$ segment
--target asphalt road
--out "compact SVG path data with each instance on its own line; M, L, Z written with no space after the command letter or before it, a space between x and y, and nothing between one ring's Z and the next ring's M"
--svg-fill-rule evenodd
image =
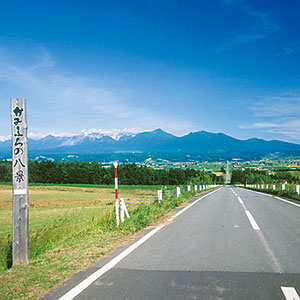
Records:
M126 300L170 299L174 300L195 299L228 299L239 300L278 299L299 300L300 288L300 207L287 203L275 198L239 188L225 187L196 202L166 225L161 228L154 229L156 232L123 259L124 247L115 252L112 256L100 261L87 270L76 275L69 281L42 297L41 299L58 299L63 296L60 300L81 299ZM103 273L102 271L112 259L118 260ZM79 293L78 289L86 277L86 288ZM90 275L96 271L98 275L91 279Z

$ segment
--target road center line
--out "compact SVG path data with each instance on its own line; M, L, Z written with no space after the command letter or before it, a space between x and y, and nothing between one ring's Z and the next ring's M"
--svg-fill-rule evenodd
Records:
M245 213L247 216L253 229L256 230L260 230L260 229L254 218L251 213L247 210L245 210Z
M242 201L241 206L242 206L247 217L252 227L256 232L266 252L267 252L273 263L275 273L276 272L283 273L283 269L281 265L276 257L273 252L259 227L251 213L248 210L241 198L238 195L238 199L239 201L241 200Z
M260 229L254 218L250 212L246 207L244 203L241 198L241 197L234 193L236 195L239 202L242 206L246 215L247 216L249 221L251 225L254 230L260 230Z
M284 295L287 300L300 300L300 298L295 289L296 288L290 287L281 287L281 289Z
M135 243L126 249L121 253L101 268L92 274L60 298L57 300L72 300L89 286L100 277L103 275L132 252L138 247L146 241L164 227L164 225L154 229L139 240Z

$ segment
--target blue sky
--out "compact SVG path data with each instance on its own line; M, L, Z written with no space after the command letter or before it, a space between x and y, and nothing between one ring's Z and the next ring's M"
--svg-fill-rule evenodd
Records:
M256 137L269 140L278 139L300 143L300 2L296 0L283 1L201 0L196 1L156 0L96 1L21 1L10 0L1 3L0 22L0 141L10 134L10 97L27 98L29 136L36 137L50 134L75 134L83 131L140 131L161 128L176 135L182 135L191 131L205 130L212 132L222 132L241 139Z

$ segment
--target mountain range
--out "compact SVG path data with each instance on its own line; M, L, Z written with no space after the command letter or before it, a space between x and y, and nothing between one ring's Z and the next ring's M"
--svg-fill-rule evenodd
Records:
M254 138L245 140L241 140L234 138L222 133L212 133L204 131L193 132L181 137L176 136L159 129L153 131L134 134L126 133L128 134L114 135L113 137L98 133L86 134L82 134L71 137L57 137L50 135L38 140L34 139L28 139L29 153L35 153L35 155L58 154L112 154L121 153L165 154L200 155L220 157L246 155L261 155L278 152L287 153L300 151L300 145L276 140L270 141ZM2 157L11 153L11 140L0 142L0 153Z

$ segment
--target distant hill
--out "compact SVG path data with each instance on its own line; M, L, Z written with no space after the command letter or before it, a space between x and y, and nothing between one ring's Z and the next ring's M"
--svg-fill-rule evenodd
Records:
M38 140L29 139L29 153L33 153L36 155L59 154L102 154L131 153L149 154L176 155L198 155L219 157L249 155L262 155L275 152L288 153L295 151L300 151L300 145L276 140L270 141L254 138L246 140L241 140L234 138L222 133L212 133L204 131L192 132L182 137L178 137L159 129L150 132L144 132L136 134L129 134L111 137L101 134L93 134L89 135L85 134L71 137L55 137L50 135ZM11 141L0 142L0 153L2 157L11 153Z

